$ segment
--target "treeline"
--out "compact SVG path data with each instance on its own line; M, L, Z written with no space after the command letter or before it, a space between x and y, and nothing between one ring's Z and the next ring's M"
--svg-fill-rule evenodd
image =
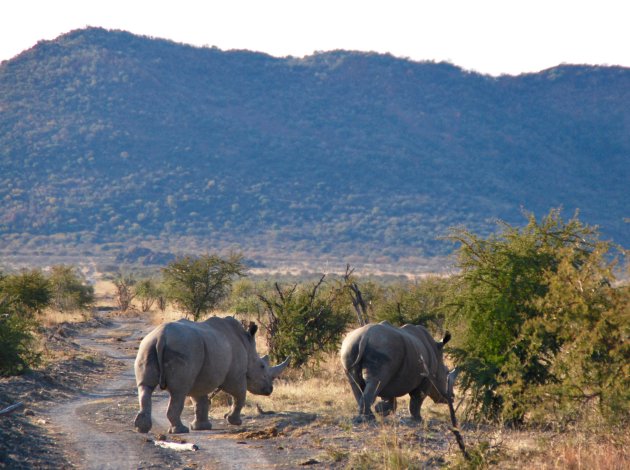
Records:
M461 370L460 394L465 397L467 419L499 421L516 425L553 421L562 425L595 416L610 423L626 423L630 417L630 285L617 281L623 250L601 239L597 230L574 217L563 221L559 210L553 210L539 221L531 214L523 227L503 224L490 236L481 236L465 229L452 229L448 238L458 245L457 273L449 277L430 276L413 281L382 282L359 277L349 265L343 276L321 275L309 281L285 282L247 278L242 256L237 253L224 258L214 255L180 258L168 264L157 278L142 278L119 274L114 280L117 290L116 297L122 310L138 305L142 311L165 307L169 302L187 316L197 321L218 310L228 311L244 319L256 318L265 327L270 354L276 359L292 356L292 367L315 365L324 353L335 352L347 329L366 322L387 321L398 325L406 323L424 324L438 337L448 329L454 335L447 351L451 362ZM0 287L4 307L2 343L7 341L4 330L27 332L37 314L52 298L53 279L72 270L57 266L47 278L34 270L1 278ZM57 308L90 304L89 287L75 279L58 292L76 292L61 302L55 300ZM20 372L30 362L32 348L13 348L22 365L11 368L3 364L2 373ZM29 341L28 334L11 338L15 344Z

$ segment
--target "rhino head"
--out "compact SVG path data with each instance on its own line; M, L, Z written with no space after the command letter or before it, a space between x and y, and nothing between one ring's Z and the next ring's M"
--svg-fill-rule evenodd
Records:
M443 349L445 345L451 338L451 334L447 331L442 341L437 344L437 354L439 363L437 372L435 377L431 382L428 390L428 394L435 403L446 403L454 398L454 385L458 372L457 368L450 371L448 369L444 364L443 359Z
M248 333L251 339L252 348L249 353L246 376L247 382L247 390L251 393L259 395L270 395L273 390L273 380L278 377L281 373L289 364L290 357L280 364L271 367L268 354L261 358L256 351L255 342L255 334L258 328L256 324L252 322L249 326Z

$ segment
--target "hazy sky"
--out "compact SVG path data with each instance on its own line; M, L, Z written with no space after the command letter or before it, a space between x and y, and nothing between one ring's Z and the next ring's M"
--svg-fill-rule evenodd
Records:
M416 60L445 60L468 69L495 75L537 71L563 63L580 63L630 66L630 1L626 0L385 0L379 1L361 0L204 0L3 0L0 4L0 60L6 60L33 46L41 39L52 39L71 30L88 26L99 26L201 46L206 45L227 49L246 49L264 52L277 56L305 56L317 51L340 49L383 52Z

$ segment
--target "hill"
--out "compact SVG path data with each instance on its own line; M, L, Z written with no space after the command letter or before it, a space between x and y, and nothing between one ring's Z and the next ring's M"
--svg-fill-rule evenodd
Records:
M451 226L462 224L482 234L493 229L496 218L522 223L521 208L543 216L552 207L563 206L568 218L579 208L582 221L600 226L605 237L630 247L630 234L624 218L630 217L630 68L564 65L530 75L492 77L469 72L447 63L417 62L371 53L336 51L300 58L276 58L258 53L194 47L120 32L88 27L44 42L0 65L0 234L3 255L45 256L67 253L82 257L112 255L140 246L164 252L241 250L251 259L271 265L283 259L418 265L431 258L448 254L453 247L439 239Z

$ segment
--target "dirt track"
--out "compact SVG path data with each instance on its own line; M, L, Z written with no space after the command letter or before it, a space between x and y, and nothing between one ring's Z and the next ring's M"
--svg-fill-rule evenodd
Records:
M72 465L78 468L96 469L179 468L215 468L220 469L263 468L278 467L270 461L259 444L252 445L244 441L223 437L234 433L233 427L228 428L224 423L214 421L213 431L202 431L176 436L162 435L169 426L165 417L168 398L167 392L156 392L153 396L153 430L147 434L139 434L133 430L133 421L137 408L133 363L137 346L142 337L151 327L139 317L119 317L91 332L85 332L75 339L79 346L115 360L117 364L113 371L106 372L107 379L91 391L80 393L75 399L51 408L46 414L52 430L67 444L67 455ZM179 451L157 447L153 441L165 439L170 441L193 443L198 447L198 451Z
M222 417L228 406L216 397L211 412L212 430L179 435L165 435L169 425L166 419L167 392L157 390L153 395L153 428L149 434L138 434L132 426L138 409L133 364L140 340L152 327L144 316L120 316L114 311L100 311L88 325L64 325L50 336L47 346L67 358L44 369L24 376L0 379L0 407L23 400L28 411L2 418L0 429L0 468L23 469L41 468L96 469L244 469L347 468L351 456L359 456L392 439L395 447L402 445L416 449L425 469L441 467L451 444L447 424L443 417L427 418L420 427L406 419L405 409L383 427L366 425L354 426L350 424L352 415L340 415L334 406L316 413L284 409L257 411L255 396L248 394L248 404L243 411L243 425L229 426ZM155 446L155 440L194 444L199 450L178 451ZM193 420L192 407L186 407L182 417L185 424Z

